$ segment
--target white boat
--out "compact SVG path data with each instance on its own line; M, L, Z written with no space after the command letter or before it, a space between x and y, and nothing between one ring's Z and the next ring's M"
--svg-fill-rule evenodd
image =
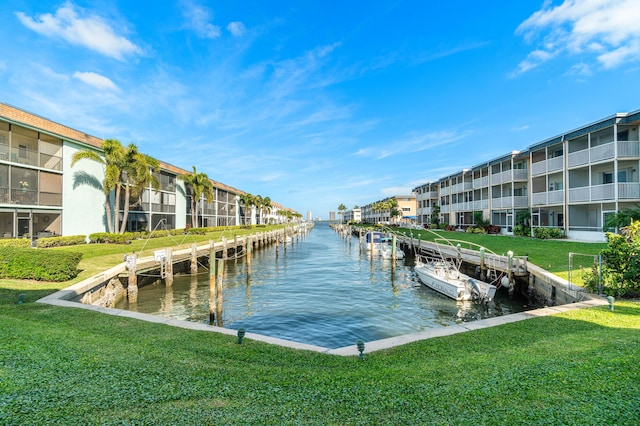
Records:
M383 245L382 241L384 237L384 233L376 231L369 231L365 233L362 239L361 244L363 250L373 251L373 254L380 254Z
M385 237L381 239L380 252L382 258L387 259L392 259L393 243L393 239L391 238ZM404 259L405 255L404 251L403 251L396 246L396 259Z
M489 302L493 300L496 292L496 287L491 284L476 280L460 272L457 267L450 262L443 260L436 260L425 263L418 261L414 268L421 282L430 288L457 301L470 301Z

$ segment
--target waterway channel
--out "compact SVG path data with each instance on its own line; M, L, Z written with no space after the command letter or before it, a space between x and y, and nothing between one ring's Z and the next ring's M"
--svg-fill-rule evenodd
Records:
M250 275L248 274L246 259L228 260L225 267L223 313L221 319L223 327L234 329L244 328L249 332L330 348L336 348L354 344L359 339L369 341L529 310L524 300L510 300L506 292L499 291L494 301L487 304L460 303L445 297L421 285L414 271L411 257L398 261L394 272L391 267L391 261L379 258L370 258L360 251L357 237L345 239L336 233L325 223L318 223L309 234L295 238L284 247L266 247L253 253ZM209 323L209 271L202 265L197 276L186 275L176 276L172 287L166 287L162 280L141 288L137 303L130 305L124 300L117 308L204 323Z

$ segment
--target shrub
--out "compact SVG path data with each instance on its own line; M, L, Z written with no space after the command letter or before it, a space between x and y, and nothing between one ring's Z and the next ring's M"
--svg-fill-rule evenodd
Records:
M29 248L31 245L31 240L29 239L23 238L19 238L11 239L13 238L9 238L5 239L0 239L0 247L16 247Z
M84 244L86 243L86 237L83 235L77 235L73 236L62 236L54 237L38 238L36 247L40 248L44 248L66 246Z
M557 239L562 238L562 230L559 228L542 228L538 227L533 230L534 238L545 239Z
M532 230L528 227L524 225L516 225L513 230L514 235L521 236L530 236L530 231Z
M122 244L126 244L130 243L131 239L131 235L123 234L116 234L104 232L94 233L89 235L90 243L99 243Z
M501 230L501 227L496 225L487 225L485 228L488 234L500 234Z
M82 253L55 251L36 250L29 248L0 247L0 278L28 279L44 281L57 281L55 282L67 281L78 275L78 265L82 257Z

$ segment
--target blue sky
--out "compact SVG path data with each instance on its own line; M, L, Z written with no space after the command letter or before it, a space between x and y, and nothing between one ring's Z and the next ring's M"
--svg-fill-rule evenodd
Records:
M195 166L211 178L253 194L259 194L302 213L324 218L342 202L349 208L393 195L409 193L413 187L505 154L610 115L640 109L640 0L476 1L250 1L160 0L156 1L102 0L91 1L5 0L0 5L0 100L101 138L116 138L126 144L134 141L142 152L184 169Z

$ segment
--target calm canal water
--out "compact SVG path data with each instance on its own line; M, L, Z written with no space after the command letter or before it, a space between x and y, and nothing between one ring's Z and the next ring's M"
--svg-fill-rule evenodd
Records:
M510 300L505 292L499 291L494 301L486 305L456 302L421 285L413 270L412 259L398 261L396 271L392 274L391 261L377 258L372 260L359 250L358 239L345 240L323 223L318 223L308 235L296 239L284 249L280 246L277 253L274 245L253 253L249 277L245 259L227 261L225 267L223 312L222 319L224 327L235 329L243 327L249 332L330 348L336 348L354 344L359 339L370 341L527 310L524 300ZM167 288L162 281L140 288L137 304L129 306L125 300L118 308L186 320L208 323L209 271L202 267L198 276L176 276L172 287Z

